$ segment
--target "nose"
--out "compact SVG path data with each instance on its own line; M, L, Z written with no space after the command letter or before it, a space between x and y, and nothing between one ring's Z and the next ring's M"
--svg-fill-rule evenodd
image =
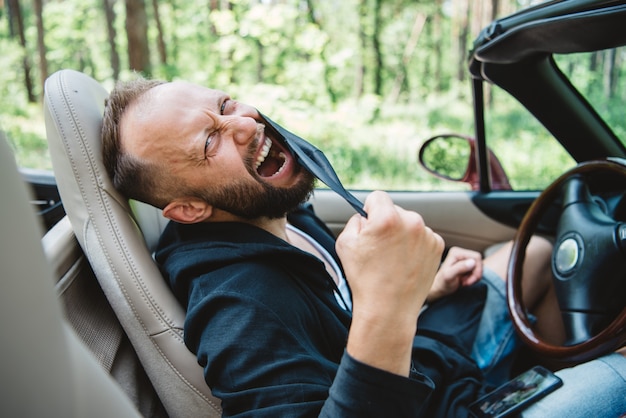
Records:
M234 100L228 101L231 105L228 109L230 113L227 114L234 115L251 117L258 120L259 114L256 108L247 104Z
M222 134L232 137L233 141L239 145L247 145L256 138L257 128L257 121L251 117L238 116L234 115L229 115L227 116L221 116Z

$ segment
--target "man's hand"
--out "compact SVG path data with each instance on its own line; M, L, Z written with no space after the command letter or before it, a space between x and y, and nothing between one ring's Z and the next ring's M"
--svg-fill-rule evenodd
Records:
M444 261L441 265L435 277L433 285L427 299L428 303L440 298L456 291L459 287L472 285L478 281L482 276L483 267L482 262L482 255L478 252L458 247L451 247Z
M337 250L351 288L353 300L353 318L347 345L347 352L357 360L397 374L409 375L411 348L417 325L417 317L433 282L441 257L444 245L443 239L426 226L420 215L395 206L388 195L382 192L372 192L364 202L368 218L356 215L351 218L337 241Z

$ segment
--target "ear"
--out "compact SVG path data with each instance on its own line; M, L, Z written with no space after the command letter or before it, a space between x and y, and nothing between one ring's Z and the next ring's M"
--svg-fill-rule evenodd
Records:
M183 199L177 199L167 205L163 210L163 215L167 218L180 223L188 224L201 222L207 219L212 215L213 207L204 201L194 198L187 198Z

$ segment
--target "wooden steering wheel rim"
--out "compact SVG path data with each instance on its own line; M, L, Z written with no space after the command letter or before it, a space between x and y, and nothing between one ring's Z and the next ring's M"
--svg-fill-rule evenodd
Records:
M524 343L533 350L544 356L572 363L578 363L587 361L613 351L626 343L626 306L620 313L604 330L586 341L572 346L557 346L546 342L534 333L526 312L522 299L521 280L526 247L537 226L539 221L546 210L560 192L561 186L570 176L577 174L587 174L599 171L606 171L617 174L626 178L626 161L606 160L601 160L581 163L561 176L541 193L527 211L515 236L507 269L507 304L514 326Z

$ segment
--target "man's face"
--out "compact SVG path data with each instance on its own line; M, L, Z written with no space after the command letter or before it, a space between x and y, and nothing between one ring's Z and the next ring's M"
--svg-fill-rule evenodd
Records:
M155 163L164 168L164 175L185 181L180 190L193 191L195 197L200 197L212 206L246 218L254 218L264 216L279 217L305 199L313 188L313 178L296 161L285 145L265 135L258 112L254 108L231 99L226 93L183 82L172 82L153 87L141 100L141 105L131 105L122 118L121 127L122 146L125 151L142 159Z

